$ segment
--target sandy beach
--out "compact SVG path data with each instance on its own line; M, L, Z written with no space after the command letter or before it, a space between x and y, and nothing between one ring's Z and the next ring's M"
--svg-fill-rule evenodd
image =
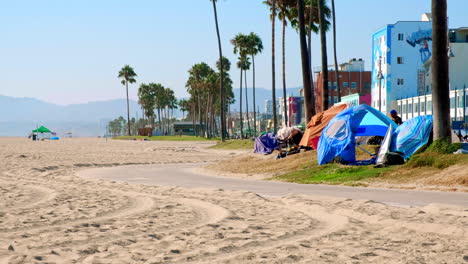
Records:
M300 195L277 197L262 196L248 191L229 191L221 189L191 189L122 183L81 177L77 174L85 169L129 165L196 163L216 162L232 158L237 152L207 149L209 142L163 142L119 141L99 139L69 139L37 142L16 138L0 138L0 263L395 263L468 263L468 208L433 204L422 207L395 207L373 201Z

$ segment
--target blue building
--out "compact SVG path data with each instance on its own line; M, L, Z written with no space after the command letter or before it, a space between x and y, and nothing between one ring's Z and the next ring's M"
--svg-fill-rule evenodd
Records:
M425 76L424 63L432 56L432 23L430 14L424 14L421 21L401 21L387 25L373 34L372 39L373 54L372 55L372 106L382 111L383 113L388 114L391 109L396 109L397 105L396 101L400 99L418 96L420 92L425 90Z

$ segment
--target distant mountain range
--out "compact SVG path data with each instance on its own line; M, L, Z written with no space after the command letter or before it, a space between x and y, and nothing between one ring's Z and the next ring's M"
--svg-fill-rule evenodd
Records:
M76 136L94 136L103 135L107 124L111 120L119 116L126 116L126 99L120 99L105 101L90 102L85 104L77 104L65 106L58 105L45 102L32 98L20 98L4 96L0 96L0 136L24 136L28 135L30 131L38 126L43 125L60 134L66 131L71 131ZM141 115L141 110L136 101L130 100L131 116L135 116L137 110Z
M71 130L74 136L83 137L87 137L102 136L105 132L105 128L109 121L120 116L126 117L126 99L121 99L91 102L84 104L76 104L64 106L45 102L34 98L23 98L4 96L0 95L0 136L26 136L34 129L38 126L43 125L56 132L60 135ZM260 108L260 112L264 112L265 108L265 100L271 100L271 90L260 88L256 88L256 104ZM141 118L141 112L140 107L136 101L130 100L131 117L135 117L137 112ZM232 111L239 109L239 101L240 89L234 89L234 93L236 97L236 103L231 106ZM298 96L301 87L287 89L288 96ZM253 111L252 89L248 87L249 106L249 110ZM181 112L176 110L173 114L177 117L182 117ZM277 97L282 96L282 91L277 89ZM243 93L243 100L245 100L245 93Z

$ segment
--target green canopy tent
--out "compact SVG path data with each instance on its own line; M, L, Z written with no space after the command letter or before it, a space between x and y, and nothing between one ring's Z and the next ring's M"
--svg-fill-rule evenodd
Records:
M39 127L38 129L31 131L34 133L51 133L51 131L47 128L43 126Z

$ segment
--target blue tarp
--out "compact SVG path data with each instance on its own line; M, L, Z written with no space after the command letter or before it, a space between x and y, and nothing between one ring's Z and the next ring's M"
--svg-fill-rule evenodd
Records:
M390 148L392 152L398 152L402 153L402 156L406 159L413 155L418 149L427 144L429 139L432 128L433 123L433 119L431 115L427 115L425 116L420 116L410 119L406 121L395 130L392 136L391 148Z
M267 133L256 138L255 141L254 149L254 153L269 154L271 154L274 150L278 148L278 142L275 135L272 133Z
M379 111L365 104L363 104L345 110L341 112L330 121L323 131L318 146L318 163L321 165L328 163L338 156L347 163L352 164L356 162L355 153L356 142L355 138L358 136L385 136L390 125L396 130L397 125L389 118Z

